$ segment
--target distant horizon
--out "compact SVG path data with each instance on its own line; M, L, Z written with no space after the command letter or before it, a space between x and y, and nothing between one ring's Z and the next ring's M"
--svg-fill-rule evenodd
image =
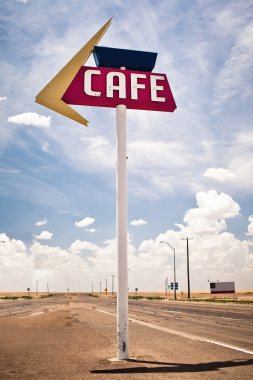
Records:
M79 293L88 294L92 294L92 291L54 291L50 291L49 294L75 294ZM253 293L253 289L247 289L243 290L236 290L235 293L222 293L212 294L213 296L217 296L219 294L230 295L238 293ZM11 293L18 293L25 294L29 293L32 294L37 294L36 291L0 291L0 296L4 294ZM141 294L145 293L146 294L165 294L165 291L147 291L143 290L141 291L137 291L137 294ZM207 293L211 295L211 294L210 291L206 290L194 290L190 292L192 293L190 294L198 293ZM48 294L49 293L47 291L38 291L38 294ZM100 292L98 291L93 291L94 294L100 294ZM108 291L107 297L108 296L112 295L111 291ZM185 296L186 295L187 297L187 290L183 290ZM136 293L136 291L132 290L134 291L130 291L127 293ZM101 295L105 295L105 291L104 290L101 294ZM181 295L181 290L176 292ZM117 294L116 290L113 294L113 296ZM170 290L171 294L173 293L173 290Z

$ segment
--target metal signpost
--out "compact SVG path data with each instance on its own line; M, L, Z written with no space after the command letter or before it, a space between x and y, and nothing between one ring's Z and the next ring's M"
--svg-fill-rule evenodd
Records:
M169 294L169 301L170 299L170 294L171 286L172 285L168 284Z
M175 248L169 243L165 241L160 241L160 243L164 243L168 245L173 251L174 255L173 254L174 258L174 300L176 300L177 299L176 294L177 287L175 286L179 286L175 284L179 284L176 281L176 269L175 252ZM173 291L173 283L171 283L171 288Z
M115 275L110 276L112 277L112 296L114 293L114 281Z
M165 280L165 297L167 301L167 297L168 285L168 276Z
M87 125L88 121L72 109L69 105L83 105L101 107L111 107L116 108L117 152L117 221L118 281L117 304L117 339L118 347L117 356L118 360L128 359L128 275L127 252L127 154L126 131L126 109L132 109L153 110L167 112L174 112L176 106L166 75L152 73L156 61L157 53L102 47L96 46L111 23L111 18L43 89L36 97L37 102L82 124ZM97 67L91 67L83 66L93 51L94 56Z

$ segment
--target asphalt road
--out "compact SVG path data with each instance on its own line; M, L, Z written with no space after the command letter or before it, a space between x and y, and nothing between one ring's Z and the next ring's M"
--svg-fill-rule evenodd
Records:
M163 301L129 300L129 316L130 318L166 328L177 335L186 337L191 335L197 339L202 340L212 340L221 344L233 346L241 350L248 350L253 352L253 305L245 305L209 303L172 301ZM116 314L116 300L91 297L84 302L101 310Z
M218 380L222 379L237 380L253 379L253 372L252 305L232 305L161 301L129 301L129 343L130 361L112 362L108 359L116 356L116 300L112 299L68 295L63 297L15 301L0 301L0 379L22 379L103 380L107 379L114 380L123 379L132 380L197 379Z
M8 316L9 317L23 317L32 315L36 315L40 313L43 313L47 311L51 311L56 310L65 306L69 304L69 299L64 296L60 297L26 299L20 298L16 300L4 300L0 299L0 318Z

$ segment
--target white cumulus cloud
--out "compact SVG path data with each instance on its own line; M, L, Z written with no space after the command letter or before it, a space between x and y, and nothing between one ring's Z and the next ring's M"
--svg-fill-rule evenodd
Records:
M177 230L169 230L159 233L153 238L142 241L138 248L128 241L129 274L129 287L132 291L137 286L140 290L147 291L161 290L164 285L164 280L167 276L173 282L173 251L168 245L159 243L163 241L169 242L176 252L176 270L179 289L185 291L187 287L186 247L185 236L194 237L190 242L191 277L192 289L208 290L208 279L213 280L235 281L237 289L252 289L252 279L253 261L249 252L250 247L247 240L237 239L232 233L225 231L226 225L226 219L238 216L240 207L228 194L218 193L214 190L206 192L200 192L196 194L196 208L191 209L186 212L183 224L176 223ZM28 249L21 240L10 240L6 234L0 234L0 240L5 242L0 244L0 281L11 289L12 285L8 278L18 280L16 289L23 289L28 285L27 275L35 284L35 279L53 284L54 289L63 290L69 288L78 290L83 289L89 289L92 282L97 292L99 288L99 281L103 281L104 286L105 279L116 273L117 249L116 239L107 240L100 245L87 241L75 240L68 249L46 245L36 242ZM248 234L253 236L253 214L249 217ZM47 230L42 234L50 234Z
M0 236L1 247L7 250L8 251L12 251L12 250L19 253L24 252L26 251L26 247L24 243L20 240L10 239L5 233L1 233Z
M36 242L30 247L31 257L31 261L35 270L40 269L38 270L50 271L56 272L54 278L58 277L58 281L60 280L66 282L68 277L73 273L75 276L79 271L79 276L83 276L83 267L86 267L86 263L79 257L59 247L44 245Z
M251 236L253 236L253 215L251 215L248 220L249 220L248 231L246 234L246 235Z
M235 173L234 173L228 169L222 168L208 168L204 173L203 175L204 177L212 179L219 182L224 182L232 180L236 177Z
M6 97L0 97L0 101L6 100L8 98Z
M207 192L197 192L196 197L198 208L193 208L187 211L184 218L184 221L188 226L192 233L199 234L199 235L206 234L218 233L226 229L226 224L225 219L234 217L239 215L240 207L229 195L222 193L218 194L216 190L211 190Z
M0 236L0 275L1 287L2 291L15 291L19 290L23 291L32 284L32 267L31 263L27 254L27 249L23 241L14 239L10 239L6 234L2 233Z
M142 219L141 219L137 220L134 220L129 224L134 226L138 226L143 225L148 223L144 220Z
M76 240L70 247L69 251L76 254L81 253L86 251L95 252L96 252L98 248L97 245L94 244L90 242L86 241L84 241Z
M46 116L41 115L34 112L26 112L28 113L24 113L9 117L8 122L21 125L28 125L38 127L42 127L49 128L51 123L51 116L46 117Z
M90 217L85 217L85 218L79 221L77 221L76 220L75 225L80 228L87 227L95 222L95 219Z
M53 233L43 230L45 231L43 231L38 235L35 236L36 239L41 240L51 240L53 236Z
M37 226L41 226L47 224L48 220L47 222L47 219L43 219L38 221L34 224Z

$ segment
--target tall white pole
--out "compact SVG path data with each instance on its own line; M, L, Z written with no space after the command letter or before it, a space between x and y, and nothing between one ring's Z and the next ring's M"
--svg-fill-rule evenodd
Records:
M128 280L127 245L127 164L126 129L126 105L117 105L116 110L117 138L117 241L118 263L118 281L117 304L117 343L118 347L117 352L117 358L120 360L128 359Z

